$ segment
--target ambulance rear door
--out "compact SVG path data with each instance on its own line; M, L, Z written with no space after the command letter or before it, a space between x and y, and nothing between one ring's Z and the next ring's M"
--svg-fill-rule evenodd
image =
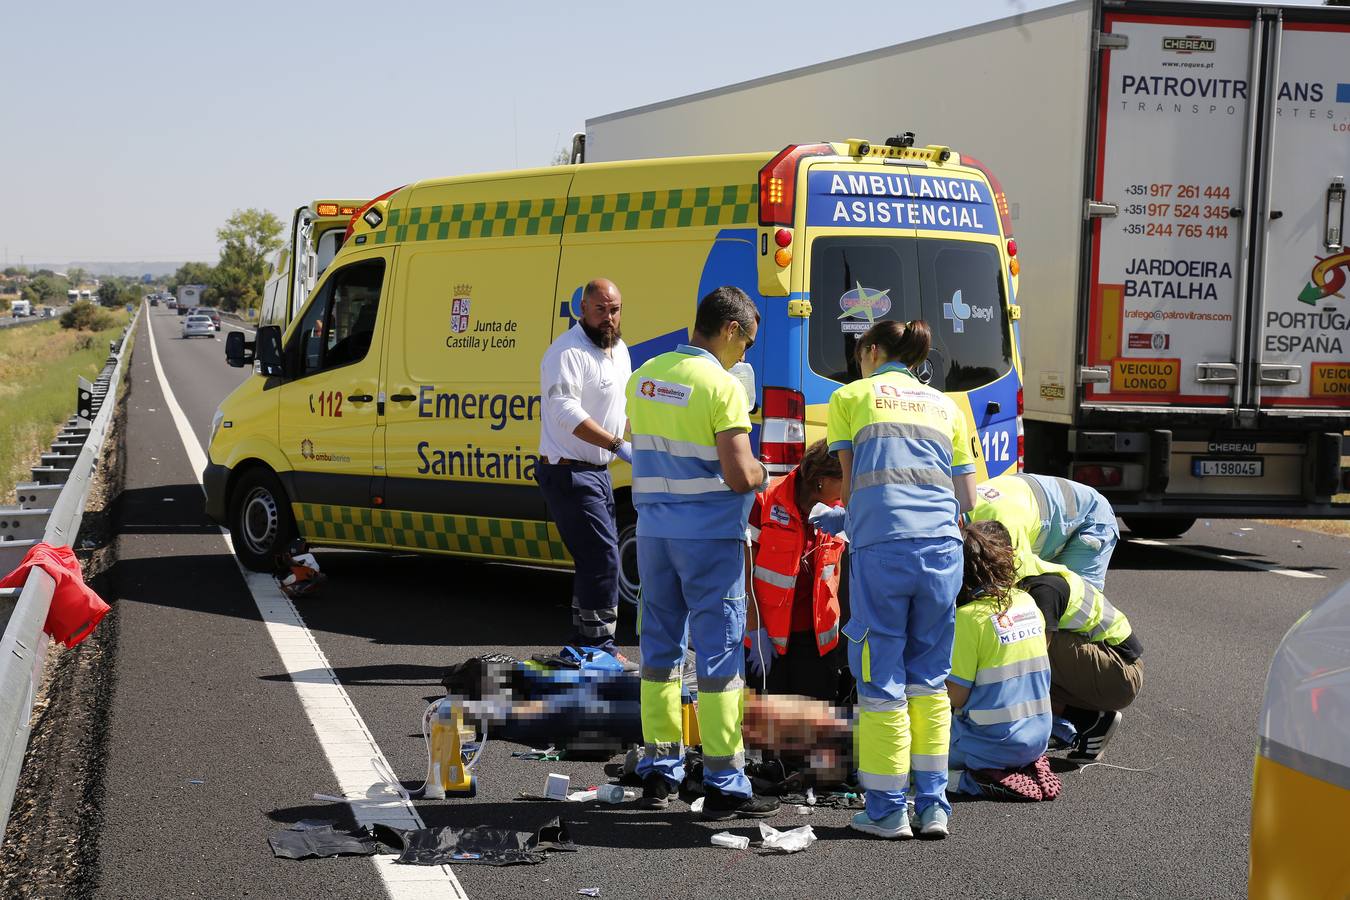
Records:
M1345 288L1350 271L1350 249L1346 245L1345 193L1350 174L1350 27L1350 22L1271 21L1267 90L1275 93L1269 123L1267 195L1261 199L1265 226L1257 236L1258 257L1265 263L1260 282L1261 307L1253 323L1253 356L1258 362L1249 374L1253 405L1284 410L1345 408L1350 402L1350 305Z
M1084 213L1090 223L1089 312L1082 373L1084 406L1162 406L1231 411L1239 404L1247 351L1243 326L1248 304L1249 229L1243 227L1250 209L1256 103L1252 96L1259 81L1260 41L1253 12L1194 17L1107 11L1102 28L1095 173Z

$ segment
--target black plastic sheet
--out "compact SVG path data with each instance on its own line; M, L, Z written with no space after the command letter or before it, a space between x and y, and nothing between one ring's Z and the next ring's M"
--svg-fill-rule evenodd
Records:
M293 859L320 858L356 855L368 856L376 854L380 848L376 838L363 830L352 832L336 829L336 822L320 820L304 820L270 836L268 840L275 857Z
M450 826L412 830L403 830L380 824L373 825L374 836L381 842L399 851L398 863L415 865L472 864L499 866L540 864L545 861L549 852L575 852L578 848L571 842L565 823L555 817L533 833L485 826L462 828Z

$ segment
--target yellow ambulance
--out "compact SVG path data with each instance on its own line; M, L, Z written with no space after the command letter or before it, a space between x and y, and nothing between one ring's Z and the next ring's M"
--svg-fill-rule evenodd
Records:
M1016 249L1003 190L978 161L941 146L917 147L909 134L879 144L862 140L794 145L776 152L573 165L417 182L374 202L354 216L341 249L289 328L262 327L253 343L231 334L226 350L231 365L253 365L255 373L223 402L215 418L204 481L210 517L229 528L242 563L264 570L297 531L315 545L419 551L566 567L571 563L534 480L540 420L539 362L549 344L577 321L582 285L600 275L614 280L625 297L622 328L634 366L687 340L698 300L717 285L737 285L755 299L763 318L748 360L758 375L752 444L773 473L790 471L810 440L823 436L828 396L858 374L852 351L859 336L876 321L926 319L934 330L933 352L919 375L957 400L982 446L982 479L1020 468L1021 446ZM624 598L636 597L635 515L628 497L629 469L615 466Z

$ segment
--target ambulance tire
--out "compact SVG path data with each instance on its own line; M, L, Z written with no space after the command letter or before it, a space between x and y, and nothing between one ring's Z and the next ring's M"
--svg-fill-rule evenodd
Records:
M1195 524L1197 518L1178 516L1127 515L1121 517L1132 536L1143 539L1168 539L1180 537Z
M626 503L621 501L617 513L619 556L618 582L620 619L626 618L626 611L636 610L640 585L637 564L636 512Z
M297 533L288 498L277 477L268 468L258 467L246 471L240 478L234 490L230 514L230 531L237 558L247 569L258 572L273 572L278 555L285 551Z

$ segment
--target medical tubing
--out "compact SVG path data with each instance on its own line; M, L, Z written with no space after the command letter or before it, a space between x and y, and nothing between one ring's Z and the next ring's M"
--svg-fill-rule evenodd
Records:
M746 543L746 551L751 562L751 571L747 586L749 595L754 605L758 627L763 628L760 617L760 611L756 594L754 590L753 563L753 544L747 536ZM761 692L767 694L767 673L761 641L752 639L756 654L760 662Z

